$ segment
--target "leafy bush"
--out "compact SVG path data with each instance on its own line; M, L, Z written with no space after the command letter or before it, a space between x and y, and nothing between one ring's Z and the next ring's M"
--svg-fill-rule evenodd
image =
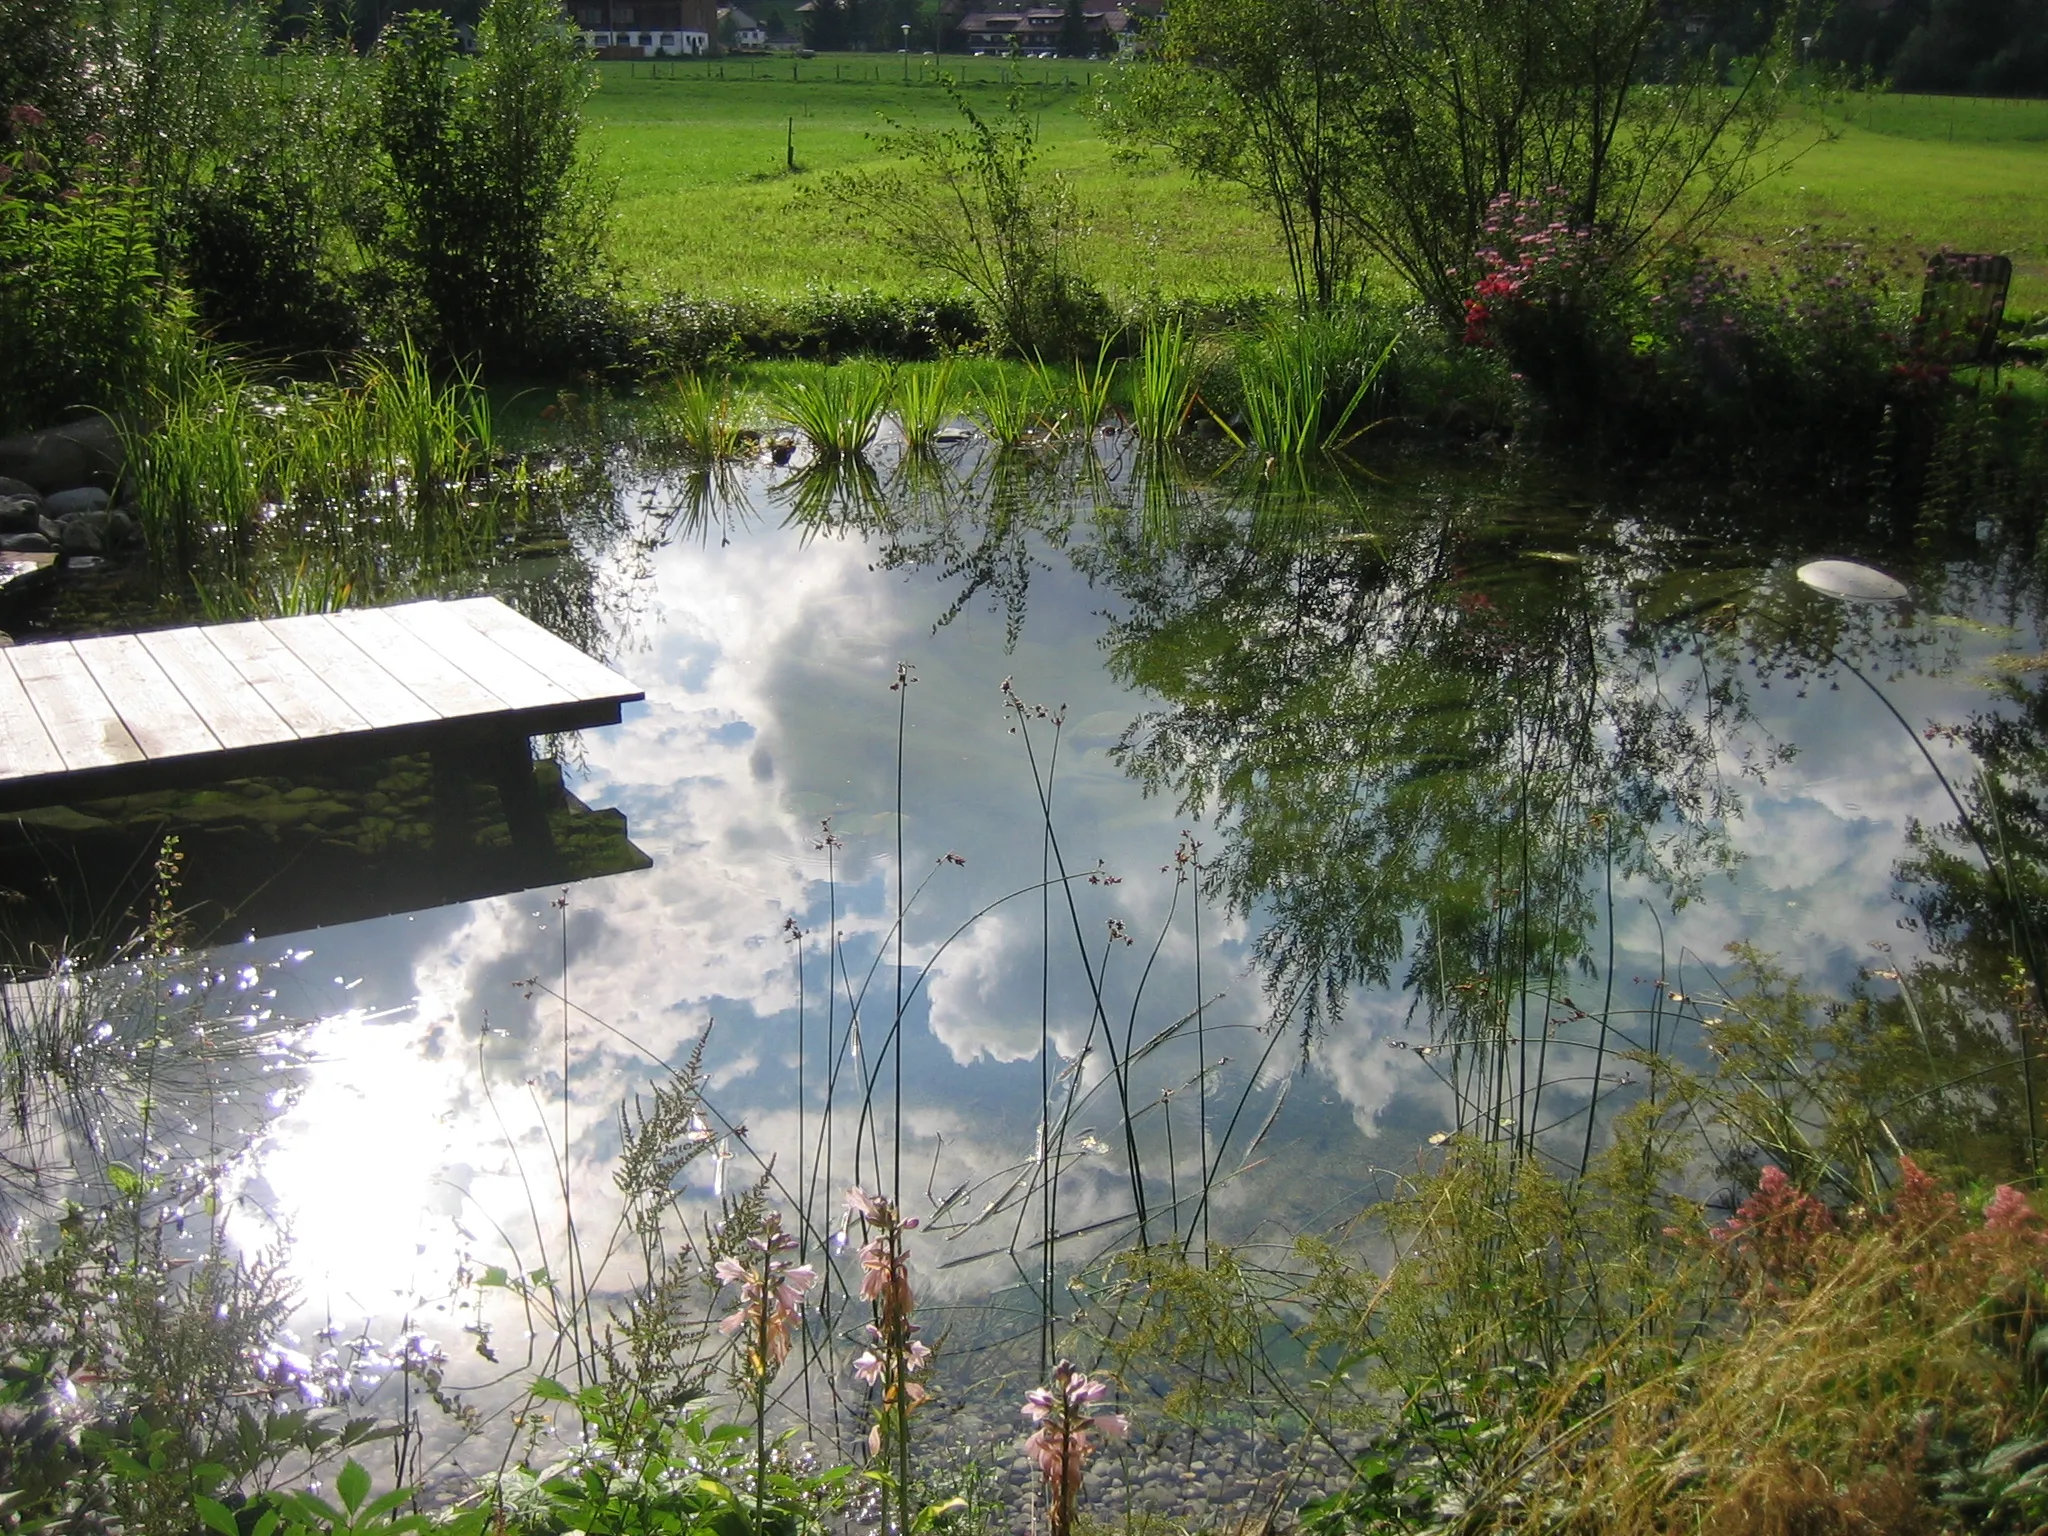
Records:
M171 211L174 251L210 334L222 341L289 353L342 350L357 340L362 329L363 247L382 219L365 71L355 59L326 49L297 46L261 75L263 88L247 114L240 144L178 199Z
M1776 245L1752 245L1750 269L1695 249L1674 251L1646 274L1630 275L1599 232L1573 221L1549 199L1497 199L1486 224L1488 239L1467 269L1473 286L1466 304L1465 342L1499 348L1537 407L1539 426L1565 440L1594 439L1627 454L1749 455L1802 466L1863 471L1889 403L1908 385L1905 297L1860 245L1818 241L1801 230Z
M668 372L702 368L706 363L778 358L828 359L852 354L907 361L927 360L986 342L988 331L973 302L962 298L930 295L889 296L862 289L848 293L812 288L796 303L763 297L707 298L673 293L628 313L623 322L637 337L637 366L652 372Z
M575 41L551 0L490 0L477 26L478 57L467 69L457 69L454 29L439 12L414 12L387 34L379 93L379 137L389 162L395 217L384 244L403 286L414 291L442 346L500 365L560 358L567 315L597 281L599 241L610 194L580 143L582 104L594 82Z
M0 423L36 427L67 408L115 408L142 391L159 365L165 343L181 319L174 297L167 294L160 273L158 233L145 190L96 155L100 145L89 142L87 159L60 176L41 136L44 116L33 108L17 106L10 116L13 144L0 159Z
M950 80L944 82L962 125L949 131L897 126L882 141L888 152L913 162L912 170L838 174L828 184L829 195L855 213L879 238L914 266L963 284L979 304L992 337L1003 347L1031 356L1058 357L1083 348L1109 332L1112 320L1105 298L1073 268L1072 249L1079 219L1072 193L1060 177L1039 172L1036 126L1014 95L1001 119L983 118Z

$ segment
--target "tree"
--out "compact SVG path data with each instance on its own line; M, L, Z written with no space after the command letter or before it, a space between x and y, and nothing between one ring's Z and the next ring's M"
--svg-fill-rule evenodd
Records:
M1061 26L1058 50L1061 57L1085 57L1091 50L1085 17L1079 0L1066 0Z
M379 99L380 137L390 161L396 218L387 238L392 257L420 294L444 343L495 361L523 361L543 354L571 304L594 283L608 192L580 144L581 108L594 82L553 0L490 0L478 26L476 63L458 72L453 28L438 12L404 17L387 38Z
M1761 52L1735 71L1712 49L1686 46L1660 0L1185 0L1173 7L1112 121L1124 135L1163 146L1200 175L1245 186L1277 220L1303 306L1327 306L1354 278L1367 251L1393 267L1450 325L1459 322L1470 285L1465 269L1496 199L1547 196L1599 231L1622 271L1637 270L1664 247L1694 240L1769 168L1799 15L1788 5Z

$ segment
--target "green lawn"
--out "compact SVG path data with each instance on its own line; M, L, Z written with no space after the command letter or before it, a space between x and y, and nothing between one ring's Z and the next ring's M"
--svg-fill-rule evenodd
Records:
M606 64L590 112L602 158L619 183L615 247L629 284L639 290L785 294L810 286L903 289L917 282L817 193L818 173L874 160L872 136L889 119L938 125L954 120L928 56L861 55L805 60ZM1883 96L1854 98L1824 114L1828 136L1742 206L1735 221L1746 231L1766 234L1804 223L1863 239L1906 262L1935 247L2007 251L2016 261L2015 305L2048 308L2048 104ZM1071 178L1089 217L1083 264L1114 293L1209 291L1246 284L1278 289L1286 282L1284 263L1264 219L1228 189L1201 186L1156 158L1118 159L1080 105L1110 74L1103 64L948 58L977 107L996 112L1014 88L1038 118L1046 164ZM785 171L786 145L792 137L799 173Z

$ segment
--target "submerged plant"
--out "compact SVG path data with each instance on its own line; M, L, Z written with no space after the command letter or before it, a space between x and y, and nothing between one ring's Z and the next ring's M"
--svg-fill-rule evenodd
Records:
M820 461L857 457L872 443L894 390L894 370L866 363L845 363L819 369L807 376L783 381L769 391L767 401L772 418L802 434Z

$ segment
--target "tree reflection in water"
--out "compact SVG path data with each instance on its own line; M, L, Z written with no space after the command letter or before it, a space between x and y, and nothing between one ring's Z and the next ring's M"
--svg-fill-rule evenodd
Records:
M1245 516L1210 510L1188 519L1170 543L1148 539L1142 522L1110 523L1086 559L1129 603L1107 640L1113 674L1164 701L1126 728L1115 755L1142 784L1227 829L1210 869L1215 895L1264 922L1256 945L1276 1007L1299 1007L1305 1030L1335 1020L1351 987L1403 985L1427 1020L1440 1067L1457 1094L1460 1131L1504 1132L1526 1145L1543 1125L1548 1046L1561 1023L1586 1018L1573 986L1610 973L1591 948L1616 876L1643 875L1681 903L1704 875L1733 862L1723 825L1741 806L1724 768L1735 760L1760 773L1770 760L1725 650L1701 633L1678 645L1630 621L1630 554L1593 523L1564 536L1496 499L1447 488L1392 498L1305 484L1260 488Z

